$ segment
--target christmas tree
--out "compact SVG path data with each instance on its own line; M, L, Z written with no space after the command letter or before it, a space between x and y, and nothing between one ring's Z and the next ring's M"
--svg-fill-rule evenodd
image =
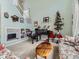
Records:
M62 19L58 10L56 13L55 24L54 22L55 28L54 29L59 32L59 31L63 29L62 27L64 24L62 21L63 17Z

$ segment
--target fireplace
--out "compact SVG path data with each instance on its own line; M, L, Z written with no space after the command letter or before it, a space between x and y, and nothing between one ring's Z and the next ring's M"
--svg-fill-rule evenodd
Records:
M14 40L16 40L20 38L21 34L20 33L20 29L11 28L7 28L7 36L6 34L7 41Z
M14 39L16 39L16 33L10 33L12 34L8 34L7 37L7 41Z

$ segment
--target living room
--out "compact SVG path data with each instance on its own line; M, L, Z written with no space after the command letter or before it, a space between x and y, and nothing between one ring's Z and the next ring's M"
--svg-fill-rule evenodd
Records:
M79 53L79 39L75 37L79 35L78 26L78 10L79 4L78 0L77 1L73 0L49 0L51 1L47 0L0 0L0 25L1 23L0 28L0 40L1 46L4 46L5 44L6 49L8 49L14 53L18 58L19 56L19 59L25 59L23 58L30 59L43 59L39 56L36 58L36 47L40 45L43 42L50 43L52 45L53 49L51 49L52 51L50 55L52 56L44 57L43 58L44 59L44 58L51 59L63 59L58 55L60 55L59 52L62 42L67 40L68 46L71 49L69 46L71 41L73 41L72 44L72 45L74 48L74 49L78 50L77 52ZM71 54L72 58L70 58L71 57L65 55L65 56L71 59L76 59L78 58L74 58ZM34 30L36 29L41 29L38 31ZM27 35L30 31L31 35ZM32 33L33 34L36 33L33 37ZM52 34L48 33L51 32L52 32ZM75 38L78 39L78 40L75 40ZM53 47L54 45L55 47L55 48ZM77 56L78 57L79 59L79 56ZM40 53L42 53L41 51ZM67 54L66 52L65 54ZM63 58L65 58L64 56ZM11 59L10 57L9 59ZM39 34L40 33L42 34ZM64 47L64 44L63 45Z

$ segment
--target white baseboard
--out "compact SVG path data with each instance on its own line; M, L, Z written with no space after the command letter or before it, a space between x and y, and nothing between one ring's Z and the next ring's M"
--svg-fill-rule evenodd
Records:
M17 44L27 40L28 39L23 38L25 39L19 39L12 42L8 42L6 43L6 47Z

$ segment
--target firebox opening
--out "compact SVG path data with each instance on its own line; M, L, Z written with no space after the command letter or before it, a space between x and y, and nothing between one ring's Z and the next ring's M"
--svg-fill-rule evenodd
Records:
M16 33L11 33L13 34L8 34L7 37L7 41L12 40L16 38Z

